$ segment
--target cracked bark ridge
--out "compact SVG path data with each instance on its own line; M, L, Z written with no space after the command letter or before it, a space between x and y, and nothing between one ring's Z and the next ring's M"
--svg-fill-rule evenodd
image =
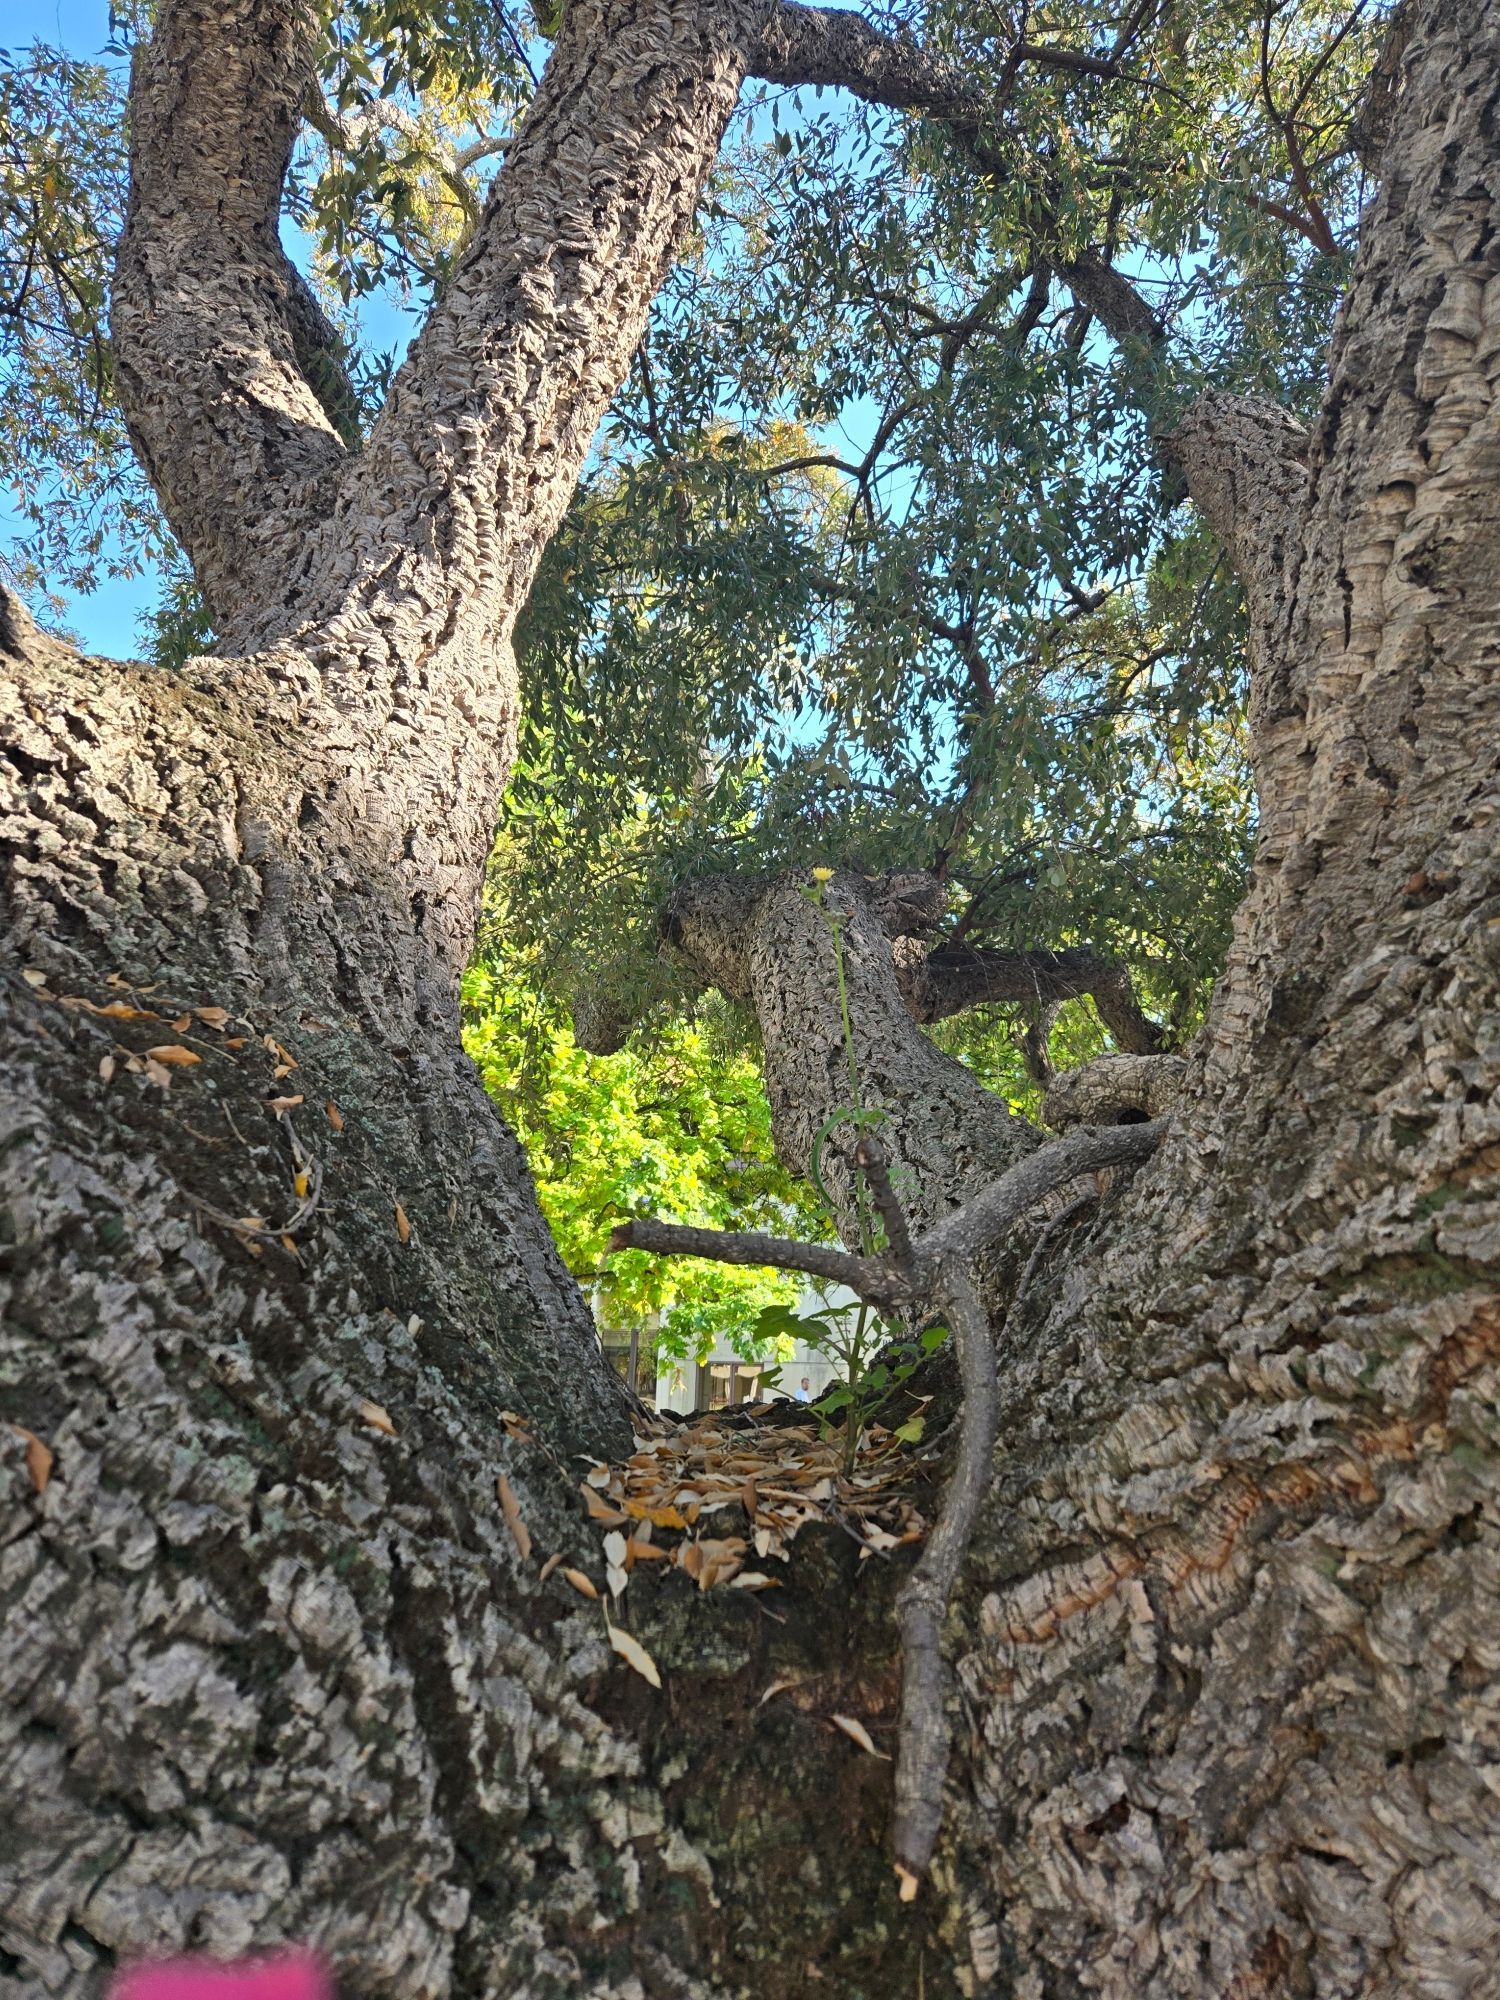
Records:
M1437 0L1415 10L1380 193L1369 212L1308 462L1310 487L1280 627L1267 635L1262 670L1270 682L1256 752L1265 830L1231 957L1154 1167L1134 1183L1001 1362L998 1472L953 1617L971 1765L949 1799L969 1826L954 1862L984 1874L970 1940L975 1990L1019 1964L1018 1990L1100 1996L1309 1993L1336 2000L1493 1992L1500 1934L1488 1885L1500 1860L1489 1778L1500 1713L1493 1634L1500 1614L1500 1179L1500 1048L1493 1033L1500 966L1500 771L1494 726L1500 598L1500 329L1499 8Z

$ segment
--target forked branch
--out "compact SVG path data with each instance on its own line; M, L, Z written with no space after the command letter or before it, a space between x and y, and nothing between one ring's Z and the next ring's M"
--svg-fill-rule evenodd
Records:
M997 1385L995 1342L974 1280L975 1260L999 1241L1053 1189L1081 1175L1147 1159L1159 1143L1166 1126L1160 1122L1076 1131L1028 1155L987 1189L913 1240L877 1141L865 1134L854 1157L886 1232L889 1248L883 1257L866 1258L755 1233L689 1229L652 1221L630 1221L617 1227L610 1245L802 1271L841 1282L877 1308L897 1304L942 1318L953 1333L963 1391L957 1455L937 1523L898 1603L903 1659L903 1691L895 1779L894 1856L904 1901L914 1896L931 1860L941 1823L943 1786L950 1745L942 1632L949 1600L989 1481L996 1427ZM1010 1323L1046 1245L1079 1207L1074 1202L1044 1226L1006 1318Z

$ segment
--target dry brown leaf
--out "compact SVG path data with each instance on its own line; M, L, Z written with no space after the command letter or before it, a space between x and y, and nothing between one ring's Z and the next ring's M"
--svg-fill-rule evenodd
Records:
M702 1547L696 1543L681 1544L678 1553L678 1565L691 1577L697 1580L704 1567L705 1559Z
M544 1583L552 1573L562 1562L562 1553L559 1551L548 1557L542 1565L538 1575L538 1581Z
M112 1079L117 1065L115 1056L110 1053L101 1058L98 1067L98 1075L106 1084Z
M200 1064L203 1058L194 1051L179 1043L154 1046L146 1051L147 1059L171 1067L186 1067Z
M366 1424L391 1437L395 1437L397 1433L394 1425L387 1411L381 1406L371 1401L363 1401L359 1407L359 1416Z
M630 1518L620 1510L609 1507L592 1487L585 1484L581 1487L587 1510L591 1518L616 1527Z
M196 1016L200 1023L221 1031L230 1019L228 1011L222 1007L212 1006L194 1009Z
M531 1534L522 1517L519 1503L506 1476L502 1473L497 1477L496 1486L505 1521L523 1561L529 1561L532 1547Z
M566 1567L560 1572L575 1590L590 1600L597 1601L599 1594L596 1586L586 1573L576 1568Z
M411 1226L403 1207L399 1201L394 1204L394 1216L396 1229L400 1242L404 1245L409 1242L411 1234Z
M25 982L34 989L45 989L47 976L45 972L32 968L27 968L23 970L22 976Z
M628 1575L625 1569L615 1565L606 1565L606 1582L612 1596L617 1599L623 1594L628 1582Z
M186 1012L170 1022L171 1029L178 1034L188 1031L192 1027L193 1019L191 1012Z
M171 1070L149 1057L143 1065L146 1077L149 1083L163 1090L169 1089L171 1081Z
M624 1568L627 1556L627 1545L625 1537L616 1528L604 1537L603 1548L607 1563L616 1568Z
M586 1483L592 1487L603 1490L608 1487L610 1480L610 1469L606 1463L591 1463L591 1469L586 1476Z
M662 1685L659 1672L652 1657L634 1636L610 1624L608 1628L611 1646L632 1668L652 1686L659 1689Z
M898 1861L894 1863L899 1885L899 1900L903 1903L911 1903L917 1895L920 1885L920 1878Z
M758 1699L757 1708L762 1707L778 1694L792 1689L801 1684L797 1677L787 1677L778 1679L769 1685Z
M16 1435L24 1440L26 1445L25 1456L26 1467L34 1488L39 1495L45 1493L51 1477L55 1454L33 1431L13 1423L10 1427Z
M324 1108L328 1123L334 1132L341 1132L344 1125L344 1120L340 1109L333 1100L326 1100Z
M759 1572L741 1571L729 1580L730 1587L747 1589L756 1591L781 1587L779 1580Z
M683 1531L689 1524L683 1513L674 1506L653 1505L639 1500L626 1499L622 1504L627 1514L633 1518L658 1527Z
M889 1755L878 1750L864 1725L858 1719L835 1713L830 1718L831 1722L868 1754L889 1762Z
M301 1252L295 1241L289 1234L283 1233L279 1239L282 1247L298 1262L302 1261Z
M294 1095L273 1097L267 1100L268 1105L278 1117L284 1112L302 1105L305 1101L304 1093Z
M237 1051L246 1046L248 1037L242 1036L226 1037L224 1046L231 1051Z

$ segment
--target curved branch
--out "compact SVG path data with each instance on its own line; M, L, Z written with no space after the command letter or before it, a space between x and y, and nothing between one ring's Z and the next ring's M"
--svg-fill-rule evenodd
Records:
M1128 970L1112 958L1087 947L1046 950L1008 951L956 944L927 953L897 946L896 974L912 1018L926 1025L989 1002L1010 1002L1048 1007L1069 999L1092 995L1100 1017L1121 1049L1145 1056L1160 1046L1161 1030L1141 1011Z
M130 198L116 266L111 322L119 396L131 437L221 627L248 599L277 585L288 547L314 516L312 488L345 457L345 444L329 406L351 405L335 335L280 245L279 199L311 70L318 10L306 0L254 0L230 10L212 0L164 0L151 38L137 58L131 89Z
M834 1278L877 1307L906 1304L945 1317L954 1336L963 1390L958 1453L932 1536L897 1601L904 1663L892 1846L903 1900L911 1900L930 1864L942 1820L942 1792L951 1736L946 1710L942 1631L946 1610L989 1482L997 1424L996 1356L989 1315L975 1283L975 1261L1057 1186L1102 1167L1141 1163L1156 1149L1166 1127L1161 1122L1074 1133L1033 1153L912 1243L879 1146L866 1147L859 1165L888 1220L891 1248L884 1258L866 1258L752 1233L724 1233L636 1221L617 1227L609 1248L635 1247L815 1273ZM1008 1329L1046 1245L1079 1210L1075 1201L1044 1225L1005 1315Z
M1001 1178L930 1228L915 1247L922 1261L940 1260L955 1253L972 1260L1000 1239L1030 1209L1063 1182L1103 1168L1144 1162L1157 1149L1166 1129L1164 1120L1102 1128L1085 1128L1048 1143L1018 1161Z

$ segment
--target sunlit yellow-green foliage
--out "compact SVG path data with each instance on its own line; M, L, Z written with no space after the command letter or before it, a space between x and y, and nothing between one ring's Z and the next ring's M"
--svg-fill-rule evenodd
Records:
M701 1355L725 1340L747 1354L756 1353L755 1322L764 1306L795 1302L797 1286L782 1275L633 1252L606 1255L611 1228L628 1217L649 1215L715 1228L758 1227L816 1235L822 1230L810 1196L775 1163L768 1107L758 1068L747 1055L720 1050L703 1027L679 1019L663 1027L649 1044L602 1058L578 1049L567 1021L545 1010L534 992L476 967L465 980L465 1045L526 1146L543 1207L565 1260L587 1290L597 1290L600 1320L620 1328L660 1314L659 1347L672 1356Z

